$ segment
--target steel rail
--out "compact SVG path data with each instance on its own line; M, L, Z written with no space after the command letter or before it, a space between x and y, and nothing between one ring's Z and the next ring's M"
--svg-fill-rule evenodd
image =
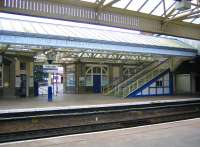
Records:
M200 116L200 100L195 100L191 101L172 102L160 103L155 103L140 105L109 106L105 107L84 108L78 109L65 110L25 112L7 113L0 113L0 142L6 142L22 140L48 137L90 132L121 128L132 127L142 125L158 123L198 117Z

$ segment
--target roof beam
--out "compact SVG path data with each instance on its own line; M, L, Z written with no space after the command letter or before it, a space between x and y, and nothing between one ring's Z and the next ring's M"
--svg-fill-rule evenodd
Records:
M108 8L111 7L113 7L111 6L118 2L121 0L113 0L105 5L103 5L105 1L106 0L102 0L100 3L100 5L97 10L100 11L98 10L103 10ZM102 3L101 4L101 2L102 2ZM99 5L99 4L98 3L98 5Z
M133 0L129 0L129 1L125 7L123 8L125 9L131 4Z
M16 4L13 8L13 4L3 3L6 1L1 1L0 6L0 11L25 15L29 15L33 16L53 18L80 22L94 24L110 26L123 28L127 29L131 29L148 32L159 34L162 34L175 36L193 39L200 40L200 26L196 24L190 24L185 22L171 21L163 26L163 17L152 16L138 12L131 11L117 8L109 7L110 8L100 12L97 18L96 15L96 10L97 4L82 2L77 3L77 2L70 0L65 1L63 0L37 0L37 3L42 4L38 6L46 5L45 8L54 5L60 10L55 12L54 11L50 12L50 9L43 9L35 10L34 6L26 5L24 6L28 8L22 8ZM22 1L13 0L8 2L12 3L20 2ZM32 2L36 0L25 0Z
M166 19L172 15L175 11L175 9L172 9L169 13L165 15L164 19Z
M156 10L163 1L164 0L160 0L160 1L153 9L149 14L150 15ZM165 5L164 7L164 14L165 12Z
M98 12L101 8L102 10L103 5L105 1L106 0L102 0L98 3L96 4L98 4L96 9L97 9Z
M200 14L196 14L194 15L188 16L187 19L195 18L196 19L200 17Z
M137 11L140 11L146 4L149 0L145 0L147 1L143 1L145 2L142 4L142 7L141 5Z
M164 12L162 15L163 16L166 18L167 15L169 16L174 12L171 12L176 10L174 9L173 9L167 14L167 12L175 5L176 1L173 1L175 2L171 4L166 10L166 16L164 16Z
M112 0L112 1L105 5L105 7L110 7L116 3L120 1L121 0Z
M167 22L175 20L181 20L186 19L186 18L195 14L199 14L200 12L200 10L196 11L193 11L186 14L180 15L176 17L169 19L168 19L164 22Z
M165 17L166 15L166 7L165 0L162 0L163 4L164 13L163 13Z

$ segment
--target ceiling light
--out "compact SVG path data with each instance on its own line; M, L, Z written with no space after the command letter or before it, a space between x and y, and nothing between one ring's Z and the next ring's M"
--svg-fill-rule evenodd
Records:
M185 10L192 8L191 7L191 0L174 0L176 1L175 5L175 9L178 10L182 11Z

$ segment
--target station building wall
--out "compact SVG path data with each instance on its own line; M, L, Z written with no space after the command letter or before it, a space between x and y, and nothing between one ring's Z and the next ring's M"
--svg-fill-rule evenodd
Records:
M96 78L100 77L100 87L96 87L97 89L115 81L120 78L122 77L126 78L134 74L135 70L133 69L136 68L136 65L116 64L104 64L94 63L76 62L78 63L67 64L64 68L64 93L95 93L94 84ZM98 89L97 91L99 94Z
M196 59L186 61L181 64L176 70L174 73L174 78L175 84L174 88L175 94L180 95L187 95L185 94L192 95L190 94L196 95L200 95L200 58L199 56L195 58Z
M33 96L34 87L33 82L34 81L33 76L33 58L29 57L19 56L4 55L3 58L2 62L0 65L0 97L9 97L7 98L26 96ZM20 88L24 86L25 87L24 89ZM23 91L26 94L22 95ZM24 84L23 82L24 80Z
M139 66L140 65L120 64L105 64L93 63L77 62L72 64L68 64L64 66L65 71L64 74L65 78L64 79L64 92L67 93L94 93L94 75L100 75L101 77L101 87L105 86L104 85L112 83L116 81L120 78L127 78L137 72L135 71ZM167 93L171 95L174 94L176 95L181 94L200 94L200 61L199 57L193 60L189 59L185 61L180 65L178 67L175 71L171 70L172 77L173 83L172 84L173 88L173 92ZM186 90L180 89L184 87L177 86L181 84L185 86ZM184 75L187 75L188 78L183 78L180 80L179 78ZM189 82L185 81L189 78ZM180 83L179 81L183 82L184 83ZM148 92L149 90L146 89ZM144 92L142 93L145 93L145 89Z

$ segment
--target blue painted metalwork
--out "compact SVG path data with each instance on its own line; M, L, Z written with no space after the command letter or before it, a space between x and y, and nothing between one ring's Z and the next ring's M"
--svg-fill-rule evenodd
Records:
M160 96L173 95L173 87L172 72L171 74L170 69L168 69L162 73L150 81L145 84L141 87L129 94L127 97L128 98L140 97L147 96ZM142 91L148 87L153 83L155 82L163 76L167 74L168 72L169 74L169 93L165 93L164 95L164 91L162 94L158 94L156 90L156 94L146 94L148 95L142 94Z

